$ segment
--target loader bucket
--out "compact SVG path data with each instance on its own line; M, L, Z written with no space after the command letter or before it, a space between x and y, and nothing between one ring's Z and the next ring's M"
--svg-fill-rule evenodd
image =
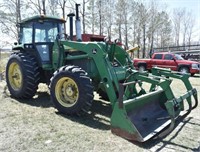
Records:
M183 99L187 98L194 94L196 95L196 89L191 90L179 98L178 99L168 100L166 95L166 91L161 89L156 91L141 95L137 97L123 101L123 98L117 100L119 101L115 104L111 118L111 129L112 133L127 139L142 142L144 142L158 134L164 129L166 133L165 135L172 131L175 123L175 119L180 113L181 108L183 103ZM191 111L191 106L189 105L189 111ZM165 129L168 126L168 129Z
M169 116L168 112L167 111L164 107L164 103L165 103L167 99L163 91L159 90L160 91L149 93L151 94L146 94L138 97L132 100L128 100L124 102L124 104L123 108L121 108L116 104L113 111L111 119L112 132L129 140L134 140L138 141L143 142L154 136L154 135L165 127L170 124L170 123L169 119L161 119L164 118L168 118Z

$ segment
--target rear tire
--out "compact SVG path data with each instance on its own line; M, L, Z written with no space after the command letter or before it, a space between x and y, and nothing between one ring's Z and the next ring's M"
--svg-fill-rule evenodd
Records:
M86 72L80 68L76 66L64 66L59 69L59 70L55 71L52 78L51 77L50 87L51 97L52 101L59 112L72 115L77 115L79 116L87 113L91 107L94 95L93 94L93 88L91 79L88 77Z
M32 98L35 94L38 88L39 80L40 79L39 75L39 68L35 59L35 58L30 55L26 53L13 53L9 59L6 68L6 79L7 85L11 95L12 96L16 98L26 99L28 98Z

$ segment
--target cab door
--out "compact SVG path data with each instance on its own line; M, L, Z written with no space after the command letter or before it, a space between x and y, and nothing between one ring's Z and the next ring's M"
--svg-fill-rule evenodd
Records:
M154 57L151 62L153 63L151 63L152 67L163 67L163 54L158 54L160 53L156 54L155 53Z
M56 37L59 32L59 27L58 23L54 22L49 22L45 21L47 22L41 22L43 23L37 22L35 23L34 28L35 32L34 33L34 44L37 51L39 55L42 67L43 66L48 67L48 66L50 67L52 63L52 50L54 43L56 39Z
M173 54L164 54L163 62L163 66L166 68L170 68L172 70L177 70L177 63L175 58Z

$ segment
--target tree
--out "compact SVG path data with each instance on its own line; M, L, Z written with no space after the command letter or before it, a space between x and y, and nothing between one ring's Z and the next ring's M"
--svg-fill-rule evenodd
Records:
M133 31L134 38L133 45L136 44L140 45L138 46L143 46L143 48L141 49L143 49L142 53L139 52L141 51L139 50L138 49L137 55L138 59L140 57L140 53L144 58L146 49L145 45L146 47L146 40L148 36L147 34L148 30L147 29L149 25L148 20L149 22L149 8L145 7L146 6L141 3L136 3L133 8L135 8L135 10L132 15L133 16L135 17L133 18L132 19L133 25L132 25L134 30ZM142 42L143 39L143 44Z
M1 30L3 33L7 33L11 38L18 40L19 30L16 25L17 25L21 22L22 16L21 18L22 13L21 11L24 6L22 0L3 0L1 4L0 18L0 22Z
M66 4L67 0L58 0L58 6L61 8L62 16L63 19L66 19ZM64 32L66 32L66 24L64 24Z
M105 11L107 3L107 0L89 0L88 2L88 6L87 19L85 19L85 25L89 28L87 29L92 29L89 31L92 31L93 35L96 31L97 33L98 31L99 35L104 35L105 33Z
M27 3L29 3L29 8L32 12L33 10L33 14L42 14L40 13L45 14L46 14L45 4L46 0L28 0Z
M150 8L146 7L142 4L140 4L139 7L139 15L138 19L139 17L138 33L139 33L138 36L138 44L141 44L142 47L143 44L142 58L143 57L144 59L146 52L146 36L148 31L147 29L149 25L149 14L150 14L149 12ZM142 45L141 42L142 32L143 30L143 43ZM138 53L138 58L139 56L139 51Z
M90 1L88 0L83 0L82 5L83 5L82 8L82 13L81 11L82 17L82 21L83 33L86 33L86 18L85 20L86 16L86 4Z
M87 7L88 11L88 14L91 14L87 16L87 18L85 22L86 26L90 29L91 29L93 35L95 32L96 19L95 8L95 0L89 0L89 3Z
M131 13L129 12L130 8L131 1L127 0L118 0L115 6L116 7L115 11L116 9L116 18L115 16L116 23L119 33L119 38L122 42L122 34L123 32L124 39L124 43L126 48L128 49L129 46L128 45L129 40L128 39L128 35L129 35L128 33L130 29L130 21Z
M121 8L122 1L118 0L115 6L115 16L116 14L115 19L115 24L117 27L116 26L117 30L116 30L118 33L118 37L121 42L122 42L122 32L123 18L122 12L123 10L122 9L124 8Z
M105 6L104 16L105 22L106 32L105 32L110 39L112 36L112 28L113 24L114 12L115 1L113 0L107 0L107 4Z
M184 12L185 12L184 9L174 9L173 14L173 20L175 35L175 45L179 46L180 44L179 40L180 40L181 25L183 20Z
M183 35L183 45L186 45L188 43L190 46L191 40L191 36L193 32L194 23L195 23L192 13L193 12L186 12L185 8L184 10L183 21L183 27L182 31ZM187 38L188 42L186 41Z
M98 12L98 16L99 30L99 35L103 35L104 25L103 27L104 21L104 13L103 15L104 9L104 0L97 0L96 3L96 7Z
M187 36L188 40L187 44L190 45L191 45L192 36L195 23L195 20L191 15L188 20L189 24L188 25Z
M172 31L171 29L172 25L171 24L171 20L169 19L169 15L165 12L161 12L160 15L160 20L162 20L160 25L156 32L157 32L159 42L158 40L157 45L157 47L162 47L169 46L172 40L171 41L172 34L171 36Z
M59 1L60 0L48 0L48 6L49 10L48 8L49 12L48 14L55 16L58 15L57 8ZM46 0L42 0L44 1Z
M79 0L81 7L80 11L82 23L82 30L84 34L88 32L93 34L97 33L100 35L106 35L111 38L119 38L120 40L127 48L136 44L140 45L142 49L142 52L138 52L138 58L141 54L144 58L147 54L146 49L151 50L155 47L160 47L169 46L173 38L176 45L179 45L183 39L183 44L191 44L194 36L194 25L195 21L191 13L184 9L178 8L174 9L171 21L169 15L166 10L161 8L158 2L151 0L150 3L142 3L141 1L123 0ZM67 14L75 11L75 0L2 0L0 3L0 22L1 32L6 33L12 38L17 39L19 32L18 28L15 25L19 23L24 18L43 13L43 14L61 16L65 19ZM172 29L175 34L172 36ZM66 24L65 26L65 32L66 30Z

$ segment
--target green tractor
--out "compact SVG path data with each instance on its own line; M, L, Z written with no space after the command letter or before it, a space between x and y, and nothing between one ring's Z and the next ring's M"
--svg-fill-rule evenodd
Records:
M70 40L66 34L63 34L63 27L65 20L59 18L40 15L22 21L19 25L20 30L19 41L13 48L13 52L9 59L6 69L6 79L8 88L13 98L24 99L32 98L36 94L39 83L45 83L49 85L51 99L58 111L70 115L76 115L80 116L87 113L90 109L93 101L93 92L95 91L106 95L112 107L111 126L112 132L127 139L143 142L157 135L163 130L165 134L169 133L174 127L175 121L183 109L187 115L192 109L196 107L198 102L196 89L192 87L188 79L189 75L181 75L168 70L160 69L156 68L152 69L152 74L146 73L140 73L133 68L133 63L128 54L124 49L115 42L110 42L108 39L103 42L81 42ZM186 93L178 98L175 97L170 87L172 81L171 77L182 80L187 89ZM145 89L143 87L143 82L150 84L150 87ZM189 106L188 110L184 110L184 100ZM190 99L194 96L194 100ZM191 101L195 101L194 105Z

